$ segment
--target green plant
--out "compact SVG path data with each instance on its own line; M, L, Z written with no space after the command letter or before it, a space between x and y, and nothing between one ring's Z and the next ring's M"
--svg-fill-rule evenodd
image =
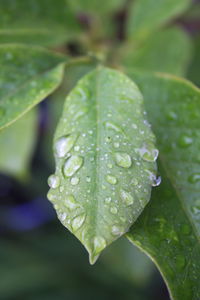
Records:
M188 36L176 22L169 24L170 20L184 13L190 4L190 0L167 0L163 1L143 0L128 1L114 0L104 3L100 1L44 0L0 0L0 86L0 111L1 145L0 166L3 171L14 174L22 178L26 175L28 163L35 138L36 114L35 106L52 93L54 117L52 124L59 118L53 144L56 166L55 174L50 176L48 181L51 188L47 196L55 207L59 219L83 244L89 252L90 262L94 263L103 249L125 233L128 239L148 255L155 263L166 281L172 299L200 300L200 196L200 162L199 145L200 90L187 80L178 77L187 75L198 84L198 71L191 67L187 74L192 55L192 46ZM112 18L116 13L121 11L122 23ZM11 161L11 152L13 148L20 149ZM62 114L60 107L64 98L66 98ZM25 128L25 134L21 135L21 127ZM158 177L156 162L158 156Z

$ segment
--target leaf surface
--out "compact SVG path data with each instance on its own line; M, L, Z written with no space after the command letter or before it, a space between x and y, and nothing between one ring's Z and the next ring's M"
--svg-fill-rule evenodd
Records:
M159 27L165 24L177 16L184 12L191 2L188 0L164 0L160 1L148 0L137 0L132 2L129 11L128 21L127 28L128 35L131 39L132 37L136 40L138 39L140 40L145 38Z
M0 63L1 67L0 72L0 128L7 126L16 120L26 112L41 101L53 91L57 88L61 81L63 76L65 57L55 54L41 48L15 45L8 45L4 46L0 46Z
M49 179L50 190L47 197L53 203L61 222L84 244L90 255L90 262L94 263L102 250L129 229L130 225L135 221L149 200L152 186L156 180L156 160L158 153L154 146L154 137L145 118L142 97L136 85L128 78L120 72L100 67L82 78L71 92L66 100L62 116L55 134L54 149L56 164L56 172Z
M128 73L138 85L143 93L149 118L152 123L157 139L157 144L160 151L160 170L162 177L162 184L153 193L152 199L139 220L132 227L127 237L148 254L158 266L165 279L170 291L172 298L177 300L200 299L200 293L199 285L200 275L200 185L200 175L199 171L200 161L199 151L200 143L199 125L200 113L200 90L187 81L168 75L158 73L154 74L128 71Z

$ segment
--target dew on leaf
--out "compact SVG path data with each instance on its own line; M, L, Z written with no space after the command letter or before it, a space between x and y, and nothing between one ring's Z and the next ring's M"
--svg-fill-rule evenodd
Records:
M70 177L74 175L81 167L83 163L83 159L82 157L77 155L72 155L74 156L69 157L64 164L63 171L63 172L66 177Z
M60 183L60 178L56 175L52 174L54 175L49 176L48 181L48 183L49 187L54 189L59 187Z
M79 207L80 207L80 206L75 199L73 195L67 195L64 202L65 206L70 210L73 210Z
M118 210L116 207L111 207L111 209L110 210L112 214L117 214Z
M106 241L103 237L99 236L98 236L94 238L94 248L96 253L98 253L102 251L106 246Z
M120 144L117 142L116 142L113 144L115 148L119 148Z
M159 152L158 149L154 148L153 145L149 144L145 144L144 146L143 144L143 147L136 149L136 152L139 153L139 154L143 160L151 162L155 162L157 160Z
M74 144L76 140L77 136L72 134L70 135L64 136L58 139L55 144L55 154L60 158L65 157L66 154L70 151Z
M70 181L72 185L77 185L79 182L79 178L77 177L72 177Z
M105 203L108 204L111 202L112 198L110 197L106 197L105 199Z
M121 132L122 131L118 126L113 123L109 122L106 122L105 124L106 128L111 129L117 132Z
M134 202L134 200L131 194L128 192L122 189L120 191L120 196L123 202L128 206L133 204Z
M193 139L189 136L185 135L182 135L179 139L179 141L178 142L180 147L184 148L188 147L193 143Z
M126 154L128 153L121 152L117 152L114 154L115 160L117 165L124 168L128 168L131 167L132 163L130 155Z
M88 176L86 176L86 182L89 182L87 183L91 182L91 178Z
M111 175L107 175L106 178L107 182L113 185L115 185L117 182L117 178Z
M71 223L71 226L74 231L76 231L81 228L85 221L86 216L87 215L83 214L81 215L80 215L74 218Z
M123 233L120 227L119 227L115 225L113 225L111 230L113 235L117 235L115 236L120 235Z
M188 177L188 181L191 183L195 183L199 181L200 181L200 173L195 173L193 174Z

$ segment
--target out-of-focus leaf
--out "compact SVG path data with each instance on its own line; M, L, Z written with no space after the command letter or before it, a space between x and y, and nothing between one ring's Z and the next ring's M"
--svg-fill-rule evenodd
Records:
M67 0L59 0L55 2L54 0L0 0L0 43L14 43L18 42L45 45L57 45L62 43L74 36L79 29L74 16L71 11Z
M37 110L33 109L14 124L8 128L0 132L0 172L15 176L24 177L27 173L29 164L34 147L36 138L37 118Z
M181 30L177 28L172 28L164 30L152 35L141 45L135 48L133 41L131 41L126 45L121 53L122 58L122 62L125 66L129 67L130 65L136 68L143 69L149 71L157 71L166 72L174 74L179 75L185 74L187 66L188 66L192 51L189 37Z
M189 5L191 1L189 0L157 0L159 1L151 0L136 0L131 2L131 6L129 10L128 22L127 26L128 36L135 39L135 40L139 39L143 39L147 37L151 33L159 27L165 24L177 16L184 12Z
M194 40L194 56L190 65L189 68L187 76L189 79L199 86L200 86L200 36Z
M63 74L66 58L62 56L43 49L43 48L14 45L6 45L0 47L0 66L1 64L0 73L0 128L7 126L16 120L51 93L52 91L56 89L61 82Z
M59 219L84 245L90 254L90 262L94 263L103 249L113 241L123 234L138 217L149 200L152 185L155 184L156 160L158 152L154 145L155 138L146 121L142 97L136 85L128 78L120 72L100 67L82 78L66 99L64 110L55 135L54 150L56 162L56 173L49 178L50 191L47 196L56 208Z
M161 174L163 179L161 186L153 194L152 200L145 210L143 215L133 227L128 235L129 239L146 252L157 264L167 283L173 299L179 300L200 299L200 290L199 286L200 274L200 177L199 167L200 159L199 153L200 139L199 127L200 111L200 90L187 81L168 75L133 72L129 71L129 75L133 78L140 88L144 96L145 102L149 117L155 131L160 152L160 158Z

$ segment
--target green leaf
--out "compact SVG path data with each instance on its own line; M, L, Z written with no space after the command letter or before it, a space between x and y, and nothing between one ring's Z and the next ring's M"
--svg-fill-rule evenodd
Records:
M200 182L199 164L200 160L199 152L200 140L199 128L200 110L200 90L187 81L171 76L158 73L154 75L146 73L133 72L129 71L129 75L133 78L140 88L143 93L148 114L157 138L158 147L160 151L160 163L162 179L162 185L153 192L152 200L145 210L138 222L136 222L127 237L148 254L158 266L166 281L173 298L178 300L199 299L200 295L199 281L200 277Z
M142 97L136 85L128 78L120 72L100 67L83 77L69 95L66 100L62 116L55 135L54 149L56 164L56 172L48 180L51 188L48 194L48 198L53 203L61 222L84 244L90 255L90 262L94 263L103 249L129 229L132 224L138 217L149 200L152 185L156 183L156 160L158 153L154 146L154 137L145 118Z
M131 65L135 68L143 69L149 71L155 71L166 72L174 74L179 75L185 74L191 55L191 50L190 40L186 33L181 30L177 28L169 28L171 29L166 29L150 36L145 42L140 45L135 47L133 41L128 42L121 53L122 58L121 59L123 64L128 67Z
M159 27L165 24L171 20L185 11L190 4L190 0L164 0L160 1L150 0L137 0L132 2L129 12L127 28L128 36L130 37L134 37L134 39L143 39L145 38Z
M79 30L78 24L75 19L66 0L62 0L56 1L56 6L54 0L7 0L9 1L0 0L0 43L14 43L18 42L45 45L58 45L73 37Z
M6 45L4 46L0 46L0 63L1 67L0 72L0 128L7 126L16 120L41 101L53 91L57 88L61 81L63 76L65 57L55 54L41 48L15 45Z
M194 55L190 65L188 69L188 72L187 77L192 81L199 86L200 86L200 77L199 73L200 67L200 36L199 36L195 39L194 40Z
M16 176L21 178L27 175L28 168L33 151L36 139L37 119L37 111L33 109L23 117L14 124L8 128L0 132L0 172L11 175Z

